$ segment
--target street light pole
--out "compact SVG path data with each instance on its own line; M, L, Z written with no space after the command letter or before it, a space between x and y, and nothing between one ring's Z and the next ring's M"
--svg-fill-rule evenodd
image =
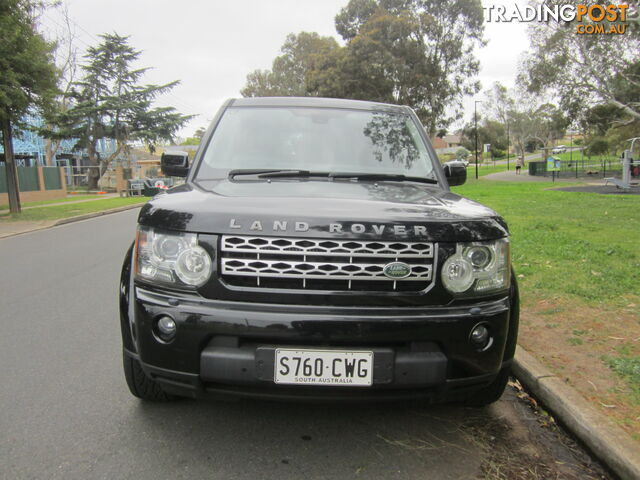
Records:
M507 170L509 171L510 147L510 134L509 125L509 121L508 117L506 121L507 127L507 140L508 144L507 149Z
M573 132L571 129L570 134L570 163L572 163L572 159L573 145Z

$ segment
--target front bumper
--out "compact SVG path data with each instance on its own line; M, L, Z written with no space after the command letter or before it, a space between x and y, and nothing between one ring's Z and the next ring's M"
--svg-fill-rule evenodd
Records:
M169 392L196 398L224 394L273 398L338 399L374 399L420 397L449 400L490 383L501 369L508 366L511 358L504 359L509 329L509 297L457 307L332 307L262 304L207 300L199 296L158 291L136 286L130 315L134 349L126 349L127 354L139 360L146 373ZM273 383L273 350L279 346L367 349L374 351L374 373L372 387L326 387L277 385ZM154 322L162 315L170 315L177 324L177 335L170 344L162 342L153 333ZM469 342L469 331L479 323L487 324L493 340L490 348L480 352Z

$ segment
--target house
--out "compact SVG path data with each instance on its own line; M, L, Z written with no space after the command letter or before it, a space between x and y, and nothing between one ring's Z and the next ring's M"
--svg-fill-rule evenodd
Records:
M457 134L453 134L449 135L445 135L442 137L435 137L431 140L434 148L438 154L456 153L456 151L460 148L461 144L461 135Z
M45 146L45 138L37 133L36 128L41 127L44 122L39 115L28 114L23 118L23 122L30 127L22 130L16 129L13 135L13 147L16 166L23 167L45 166L46 162ZM88 169L89 161L86 152L76 149L77 139L72 139L62 140L53 159L52 166L61 166L65 168L68 185L81 183L86 180L86 174ZM98 154L103 156L112 154L116 149L116 142L112 139L99 139L97 147ZM0 142L0 164L4 164L4 148Z
M42 126L43 122L42 118L36 115L26 115L22 121L30 127L23 130L14 129L13 140L13 148L16 161L16 166L45 166L45 139L34 129ZM54 157L54 165L65 166L80 166L87 162L82 162L83 152L75 150L77 140L73 139L62 140ZM108 139L100 139L97 146L98 152L102 155L106 155L115 151L116 146L114 140ZM0 161L4 161L4 148L0 142Z

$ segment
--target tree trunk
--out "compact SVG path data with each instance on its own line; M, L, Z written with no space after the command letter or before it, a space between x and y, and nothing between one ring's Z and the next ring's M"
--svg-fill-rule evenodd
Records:
M4 147L4 152L6 171L7 190L10 210L11 213L20 213L21 211L17 173L14 156L12 142L12 132L10 120L6 120L2 121L2 128Z
M97 155L96 147L94 142L90 142L88 148L88 152L89 156L90 166L88 174L88 190L98 190L98 182L101 176L99 167L100 163Z
M45 164L48 166L55 166L53 161L55 154L56 154L60 144L59 140L54 141L50 139L45 139L45 145L44 143L45 151Z

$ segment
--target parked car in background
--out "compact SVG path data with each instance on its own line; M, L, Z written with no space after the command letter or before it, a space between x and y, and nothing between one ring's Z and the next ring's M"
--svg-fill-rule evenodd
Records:
M558 145L552 149L552 154L558 154L563 153L567 151L567 147L563 145Z

